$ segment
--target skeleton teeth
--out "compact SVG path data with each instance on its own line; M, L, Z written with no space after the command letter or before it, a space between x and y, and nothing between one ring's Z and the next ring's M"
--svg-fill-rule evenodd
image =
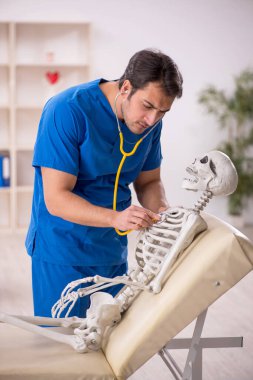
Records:
M199 180L197 176L197 170L195 170L195 169L191 167L187 167L186 170L187 173L191 175L191 178L186 178L185 180L190 182L191 183L198 183L198 179ZM192 178L193 177L195 178Z
M198 181L199 180L195 177L196 178L185 178L183 179L192 183L197 183Z

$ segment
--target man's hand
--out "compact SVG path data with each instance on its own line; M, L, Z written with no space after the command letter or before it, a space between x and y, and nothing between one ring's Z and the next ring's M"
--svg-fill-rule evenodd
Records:
M160 215L149 210L135 205L131 205L131 206L124 210L125 211L115 212L112 219L112 225L113 227L122 231L131 230L138 230L142 228L146 228L150 226L160 220Z

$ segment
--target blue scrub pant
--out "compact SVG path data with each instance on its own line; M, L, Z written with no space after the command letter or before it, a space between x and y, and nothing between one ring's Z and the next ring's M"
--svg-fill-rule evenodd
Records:
M110 278L126 274L127 270L127 262L121 265L111 266L94 266L90 267L84 266L72 266L53 264L42 261L37 258L32 257L32 281L33 293L34 315L37 316L51 317L51 308L60 297L63 290L69 282L87 277L98 275ZM69 316L76 316L82 318L86 316L86 311L90 305L89 295L78 299ZM123 286L121 285L116 285L104 290L102 290L115 296ZM81 284L79 287L89 286L93 283L88 283L86 284ZM65 317L65 311L61 316L61 317ZM77 286L74 290L78 290Z

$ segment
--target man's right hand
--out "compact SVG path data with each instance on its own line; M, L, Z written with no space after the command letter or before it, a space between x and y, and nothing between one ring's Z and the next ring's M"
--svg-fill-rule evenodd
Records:
M139 230L142 228L146 228L150 226L156 222L160 220L160 215L153 212L149 210L139 206L132 205L126 209L122 211L115 211L112 218L112 226L117 229L122 231L131 230Z

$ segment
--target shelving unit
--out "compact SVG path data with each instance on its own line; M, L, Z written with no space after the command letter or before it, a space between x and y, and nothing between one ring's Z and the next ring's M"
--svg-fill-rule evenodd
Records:
M47 99L66 88L89 80L90 53L90 23L48 23L0 22L0 44L1 48L0 67L0 155L8 156L10 161L10 187L0 187L0 232L26 231L29 222L32 198L34 172L31 165L34 145L39 121L42 109ZM58 80L52 85L48 79L47 74L51 76L58 76Z

